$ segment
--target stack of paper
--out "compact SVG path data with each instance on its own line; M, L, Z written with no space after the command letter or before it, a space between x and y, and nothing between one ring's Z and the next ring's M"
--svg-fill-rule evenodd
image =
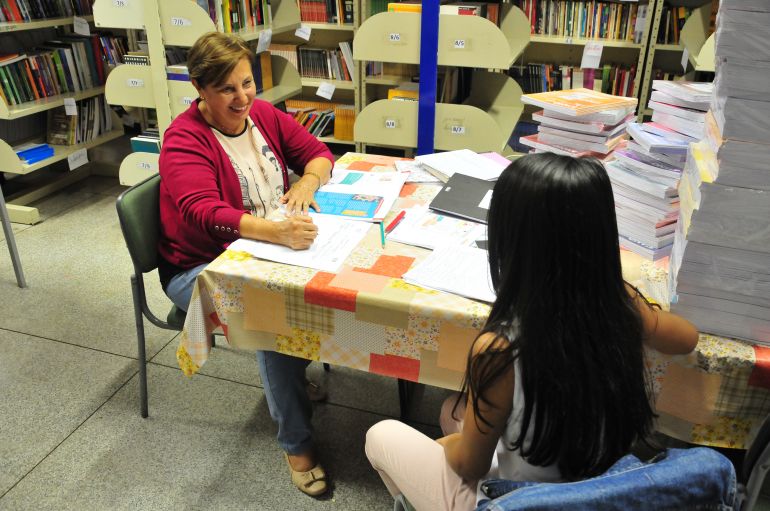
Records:
M487 302L494 302L496 296L492 287L487 252L481 249L466 246L452 245L446 245L437 248L422 262L404 274L403 279L407 282L428 288L449 292L470 298Z
M344 216L351 219L377 222L381 222L391 209L394 203L399 196L402 188L407 178L407 174L400 172L366 172L338 169L334 173L330 181L318 189L314 197L320 208L320 214Z
M488 181L495 181L510 162L504 159L498 159L479 154L469 149L450 151L418 156L414 159L425 170L443 182L447 182L454 174L460 174Z
M615 160L607 165L616 201L616 212L621 246L650 259L655 260L668 256L671 251L679 208L678 185L686 159L688 145L699 139L684 133L699 124L701 132L711 95L712 83L675 82L657 80L652 83L654 89L649 106L654 109L653 121L641 124L630 123L627 129L631 139L625 149L614 151Z
M520 143L532 148L532 152L549 152L572 156L591 156L603 159L607 158L625 139L626 126L632 118L637 99L605 94L587 89L573 89L523 95L522 102L538 106L544 109L533 114L533 120L539 123L537 134L520 138Z
M681 209L670 265L671 310L689 319L702 331L770 344L770 98L767 87L770 77L770 49L763 34L770 21L770 2L723 0L717 17L715 90L711 102L711 110L704 117L704 140L691 145L679 189ZM735 71L750 68L751 80Z

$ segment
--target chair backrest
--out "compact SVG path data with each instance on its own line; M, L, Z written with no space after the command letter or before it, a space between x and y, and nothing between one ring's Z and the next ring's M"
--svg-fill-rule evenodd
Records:
M679 510L698 509L733 509L736 503L737 485L735 469L729 459L712 449L700 447L688 449L670 449L648 462L643 462L632 455L625 456L605 473L596 477L573 483L521 483L510 481L499 481L500 485L509 491L490 501L482 501L476 511L541 510L571 509L569 511L608 510L644 510L675 509ZM500 495L500 488L496 488L498 481L486 481L481 488L490 496Z
M123 192L117 199L116 205L122 231L129 253L137 272L146 273L158 267L158 255L157 248L160 232L159 196L160 192L160 175L154 175Z
M765 478L770 470L770 415L764 420L752 442L745 454L741 474L739 492L741 503L740 509L743 511L749 511L753 508L764 485Z

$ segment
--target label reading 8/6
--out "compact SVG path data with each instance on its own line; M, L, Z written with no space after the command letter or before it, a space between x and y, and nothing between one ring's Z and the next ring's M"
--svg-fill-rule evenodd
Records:
M466 47L466 41L463 39L455 39L453 45L455 49L465 49Z

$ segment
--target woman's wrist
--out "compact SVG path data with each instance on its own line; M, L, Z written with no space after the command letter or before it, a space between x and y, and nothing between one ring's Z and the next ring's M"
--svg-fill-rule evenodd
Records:
M314 173L309 172L305 172L303 175L301 180L307 177L313 177L317 181L317 185L315 189L316 190L317 190L321 187L322 183L322 181L320 176Z

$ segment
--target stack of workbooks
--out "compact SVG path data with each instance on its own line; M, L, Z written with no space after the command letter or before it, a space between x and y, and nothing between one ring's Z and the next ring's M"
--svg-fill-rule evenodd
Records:
M679 188L681 211L671 258L669 275L671 310L691 320L702 331L770 345L770 164L770 98L767 87L770 76L770 48L764 36L770 17L770 2L722 0L718 14L715 51L716 75L710 110L704 118L705 139L691 145Z
M551 152L573 156L592 156L605 160L625 139L626 126L633 116L637 99L606 94L584 88L522 95L522 102L540 107L544 109L532 115L534 120L540 123L537 134L521 138L520 143L532 148L534 152Z
M704 119L710 100L712 84L706 83L655 81L649 106L654 109L653 121L641 124L629 123L628 133L632 137L625 148L614 152L615 160L606 166L612 182L616 205L616 212L621 246L648 258L655 260L668 256L671 252L679 209L679 196L677 190L686 158L688 144L699 140L688 134L699 121Z

